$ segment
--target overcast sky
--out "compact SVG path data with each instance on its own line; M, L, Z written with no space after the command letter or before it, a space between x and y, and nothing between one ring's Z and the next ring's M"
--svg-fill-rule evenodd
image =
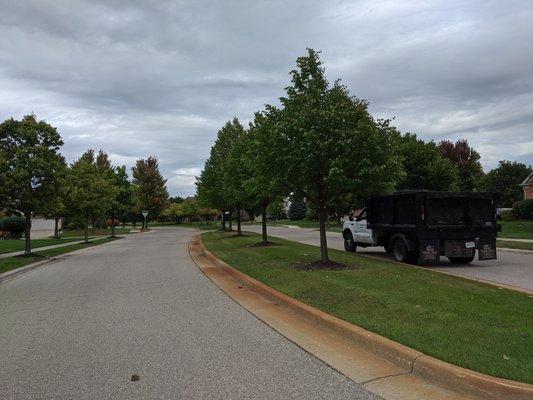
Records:
M0 0L0 120L33 112L58 128L65 142L63 153L72 162L87 148L104 149L115 163L131 166L140 156L157 155L171 194L189 195L194 193L194 176L199 174L217 132L224 122L236 115L245 123L266 103L275 103L289 81L288 73L307 46L321 51L329 80L341 78L355 96L369 100L371 113L380 117L395 117L395 124L402 132L414 132L426 140L467 138L480 153L486 171L503 158L533 164L533 1L324 1L134 1Z

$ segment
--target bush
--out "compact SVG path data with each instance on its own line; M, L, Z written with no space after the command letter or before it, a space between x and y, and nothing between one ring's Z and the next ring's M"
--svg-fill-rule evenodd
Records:
M290 220L301 220L305 218L307 209L306 204L303 202L291 202L288 212L288 216Z
M0 231L7 231L15 235L20 235L25 229L25 218L13 215L11 216L7 216L0 219Z
M533 199L529 199L527 200L519 201L514 203L513 206L513 212L516 217L522 219L533 219Z
M506 210L501 212L501 220L504 221L508 222L509 221L515 221L517 218L513 210Z

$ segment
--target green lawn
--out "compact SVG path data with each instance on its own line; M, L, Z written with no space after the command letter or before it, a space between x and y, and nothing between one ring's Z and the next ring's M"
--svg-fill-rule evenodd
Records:
M502 226L502 231L498 233L498 237L507 238L518 238L533 239L533 220L521 220L517 221L498 221Z
M75 237L79 238L84 236L84 230L63 230L61 234L61 238L66 238ZM105 229L89 229L89 236L107 236L111 235L111 228ZM123 227L115 227L115 234L118 235L129 234L132 227L121 228Z
M157 227L159 226L178 227L188 228L195 227L201 230L212 230L221 228L221 221L212 221L206 222L194 221L191 223L186 222L180 223L164 223L160 224L156 223L151 224L150 226Z
M295 263L307 263L319 259L319 248L273 238L269 239L278 245L263 248L249 246L259 240L258 235L227 239L235 233L209 232L203 234L204 242L209 249L230 264L247 274L290 296L350 322L445 361L491 375L533 383L533 298L525 294L405 265L377 260L355 254L330 249L330 257L335 261L357 266L357 269L305 271L294 268Z
M10 270L18 268L46 258L68 253L73 251L85 248L90 247L116 240L121 238L104 238L95 240L87 244L80 243L53 249L32 253L32 255L27 257L23 256L18 256L0 259L0 273L6 272Z
M4 240L0 241L0 254L10 253L12 252L24 250L25 246L25 239L18 239L16 240ZM32 249L52 245L66 243L78 240L73 238L67 238L65 239L35 239L31 241L32 245Z
M520 249L525 250L533 250L533 242L522 242L503 240L497 240L497 247L504 248Z

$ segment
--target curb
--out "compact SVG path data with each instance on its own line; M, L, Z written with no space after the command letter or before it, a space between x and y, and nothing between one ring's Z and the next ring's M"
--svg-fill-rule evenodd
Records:
M206 261L198 259L203 258L207 259L207 264L212 264L207 268L214 268L230 276L261 296L277 304L281 304L292 312L312 321L316 326L341 336L358 346L363 347L370 352L394 364L403 369L411 370L413 374L450 391L467 395L478 399L491 400L524 400L533 398L533 385L491 376L456 366L427 355L421 352L359 327L305 304L282 293L260 282L237 270L218 258L206 249L200 236L194 236L189 243L189 252L194 261L199 266Z

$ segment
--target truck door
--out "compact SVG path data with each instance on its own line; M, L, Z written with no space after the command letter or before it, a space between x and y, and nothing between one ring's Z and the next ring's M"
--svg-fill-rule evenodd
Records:
M357 218L355 222L354 237L355 242L360 243L375 244L373 237L372 230L367 228L367 214L365 209L363 209Z

